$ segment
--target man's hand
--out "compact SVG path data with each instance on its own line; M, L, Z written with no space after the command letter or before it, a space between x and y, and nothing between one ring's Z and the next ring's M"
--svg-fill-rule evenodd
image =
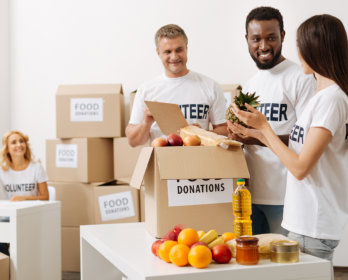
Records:
M251 145L259 145L264 146L264 142L262 141L266 141L261 131L254 129L245 127L236 123L233 123L229 120L227 120L227 127L229 134L228 133L228 138L233 140L238 141L244 144Z

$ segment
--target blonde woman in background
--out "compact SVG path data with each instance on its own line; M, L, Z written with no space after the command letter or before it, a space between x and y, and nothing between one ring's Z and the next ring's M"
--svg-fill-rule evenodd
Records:
M49 196L47 184L47 175L40 162L33 160L32 153L28 141L29 141L29 137L18 131L10 131L3 136L2 143L0 165L1 165L0 172L0 182L7 199L11 201L34 200L48 200Z

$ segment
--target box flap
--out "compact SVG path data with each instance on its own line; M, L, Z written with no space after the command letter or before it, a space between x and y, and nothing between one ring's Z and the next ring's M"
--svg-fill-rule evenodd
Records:
M85 95L92 94L105 94L116 93L123 94L122 84L85 84L83 85L59 85L58 89L57 90L57 95L64 95L81 94Z
M199 179L222 178L248 178L250 177L243 151L240 147L231 147L227 150L218 147L204 146L196 146L184 147L163 147L155 148L155 154L158 165L160 175L160 179Z
M168 135L172 133L177 133L183 127L187 126L188 124L180 109L179 105L170 103L155 102L149 101L144 101L152 114L154 118L161 130L163 134Z
M152 147L144 147L141 151L138 158L130 183L131 186L135 188L140 189L147 167L152 155L153 149Z

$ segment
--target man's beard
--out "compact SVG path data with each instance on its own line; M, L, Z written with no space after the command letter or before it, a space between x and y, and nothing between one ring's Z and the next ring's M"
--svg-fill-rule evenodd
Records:
M262 63L255 57L249 52L252 58L256 64L259 69L264 70L273 68L277 63L278 59L280 58L281 54L282 47L280 47L279 51L276 53L272 60L266 63Z

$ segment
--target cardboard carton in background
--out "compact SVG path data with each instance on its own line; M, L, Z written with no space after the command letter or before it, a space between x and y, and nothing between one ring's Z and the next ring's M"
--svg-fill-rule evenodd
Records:
M93 199L94 219L96 224L117 223L135 222L139 222L140 217L139 204L139 191L133 188L128 185L107 185L95 186L93 188Z
M127 185L116 185L115 181L103 183L96 183L62 182L53 182L51 181L47 184L56 188L56 200L61 201L61 223L63 227L77 227L81 225L99 224L106 223L138 222L140 218L139 203L139 191Z
M119 138L113 138L114 166L114 179L129 184L131 178L140 152L143 147L149 146L149 143L135 147L131 147L128 143L127 137L123 137Z
M6 255L0 252L0 279L3 280L9 280L9 271L10 267L9 262L9 257Z
M94 215L93 202L93 187L98 183L92 184L76 182L57 182L49 181L48 185L55 187L56 193L56 200L61 201L61 223L62 227L78 227L81 225L87 225L95 223Z
M62 235L61 233L62 241L62 271L69 272L80 272L80 228L78 227L62 227Z
M71 139L60 139L46 140L46 170L50 181L79 182L104 182L113 180L114 176L113 163L113 143L111 138L75 138Z
M93 85L59 85L56 95L56 111L57 133L57 138L99 137L119 137L124 136L124 100L122 86L121 84L97 84Z
M234 101L234 97L240 94L242 88L240 84L222 84L221 86L223 91L226 103L226 108Z

